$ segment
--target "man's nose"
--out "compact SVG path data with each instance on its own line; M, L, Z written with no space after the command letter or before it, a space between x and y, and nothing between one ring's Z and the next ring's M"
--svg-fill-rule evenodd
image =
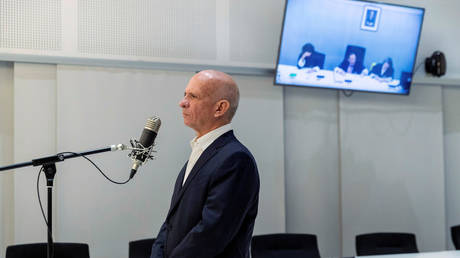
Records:
M185 100L185 96L179 103L179 106L182 108L186 108L188 105L188 103L186 99Z

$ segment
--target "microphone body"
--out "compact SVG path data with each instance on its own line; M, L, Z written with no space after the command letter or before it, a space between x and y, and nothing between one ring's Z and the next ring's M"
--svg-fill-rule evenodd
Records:
M142 132L139 142L137 142L137 146L134 146L138 149L141 149L141 151L135 149L131 154L133 159L133 163L131 171L130 178L134 176L138 168L143 164L146 159L150 157L150 153L149 149L152 147L156 137L158 133L159 128L161 124L161 120L155 116L148 119L146 124Z

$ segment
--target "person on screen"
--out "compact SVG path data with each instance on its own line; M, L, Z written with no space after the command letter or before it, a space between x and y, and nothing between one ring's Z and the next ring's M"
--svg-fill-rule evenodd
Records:
M371 77L376 79L380 81L390 81L393 79L394 73L393 63L392 59L388 56L382 63L376 64L376 65L372 67L370 74Z
M314 46L310 43L306 43L302 48L302 49L297 61L297 68L300 69L307 68L307 72L316 72L320 70L321 62L320 57L315 51L315 50Z
M151 258L249 258L249 249L258 208L260 182L257 166L254 158L250 152L234 135L231 124L232 119L237 109L239 100L239 92L236 82L227 74L213 70L205 70L196 74L189 80L182 99L179 103L182 113L184 124L195 131L196 136L190 143L192 150L189 158L178 175L172 196L170 208L165 220L152 247Z
M336 66L335 71L343 75L346 73L355 74L360 74L367 75L368 71L369 70L365 69L361 62L360 63L357 59L357 55L355 54L356 53L350 52L348 56L348 58L344 59L341 64L337 67Z

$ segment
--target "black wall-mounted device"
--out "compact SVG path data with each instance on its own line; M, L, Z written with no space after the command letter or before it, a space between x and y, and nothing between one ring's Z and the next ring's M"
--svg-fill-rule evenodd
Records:
M425 70L426 72L435 76L439 77L445 74L446 72L446 59L444 53L440 51L435 51L432 55L431 57L427 57L425 61Z

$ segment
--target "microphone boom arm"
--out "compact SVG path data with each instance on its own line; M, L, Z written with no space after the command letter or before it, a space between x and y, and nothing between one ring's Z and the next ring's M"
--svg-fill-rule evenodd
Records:
M60 162L64 161L66 159L78 157L91 155L110 151L129 150L132 148L125 146L127 145L120 144L116 145L112 145L108 147L88 151L80 153L70 154L60 154L34 159L28 162L18 163L6 166L0 167L0 171L9 170L29 166L38 166Z

